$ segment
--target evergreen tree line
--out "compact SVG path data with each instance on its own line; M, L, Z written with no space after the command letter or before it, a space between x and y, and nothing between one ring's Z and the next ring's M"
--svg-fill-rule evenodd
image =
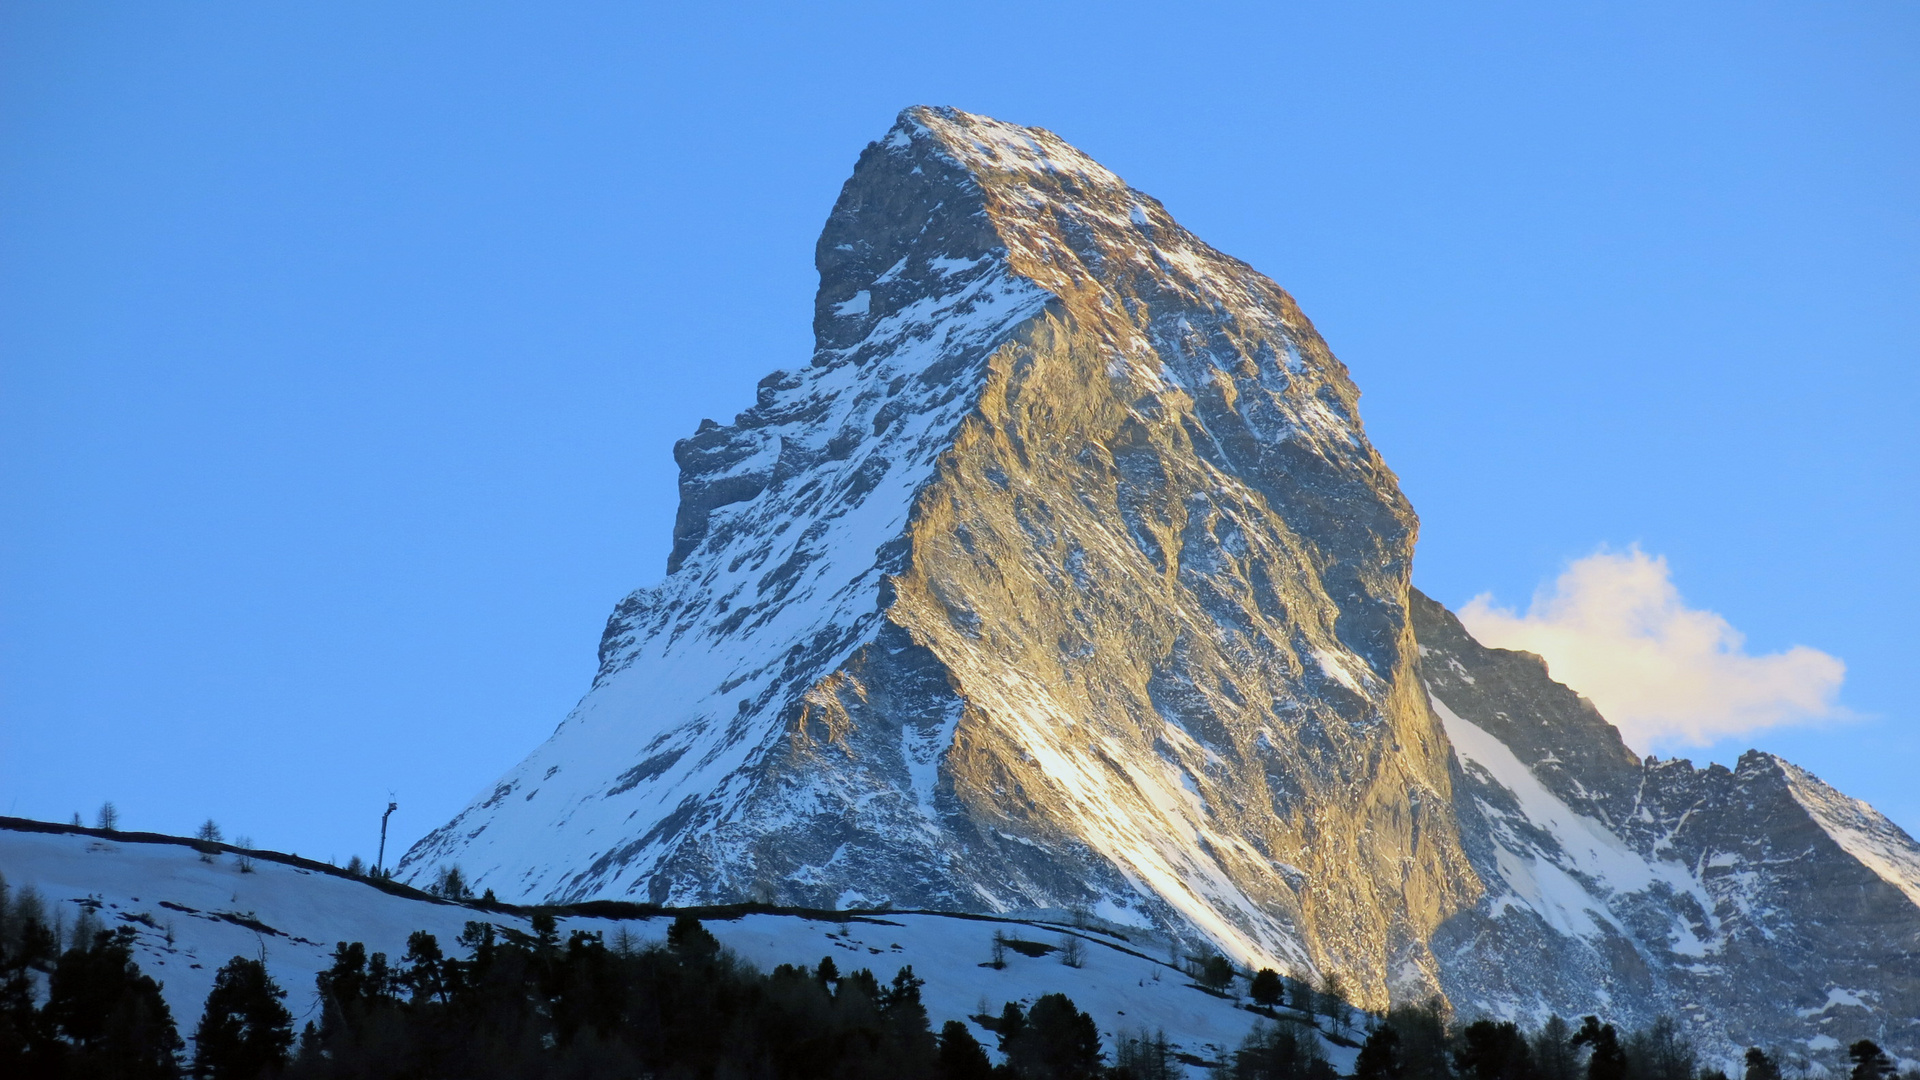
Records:
M1279 1008L1291 1008L1301 1013L1311 1022L1320 1017L1327 1018L1335 1028L1349 1027L1353 1021L1353 1010L1346 1000L1346 990L1338 975L1331 973L1325 975L1318 990L1309 982L1282 976L1273 969L1265 968L1253 973L1248 979L1248 996L1258 1005L1269 1011ZM1230 989L1235 974L1229 962L1216 954L1200 963L1196 974L1190 960L1189 971L1204 985L1220 990Z
M30 888L12 893L0 878L0 1075L30 1080L41 1078L169 1078L177 1076L181 1040L157 982L140 972L132 957L133 932L130 926L107 932L90 911L83 911L69 934L57 918L49 922L43 902ZM36 1004L39 981L45 980L44 1002ZM70 936L73 946L62 950Z
M1661 1016L1643 1029L1625 1032L1595 1016L1584 1017L1577 1026L1555 1015L1535 1030L1525 1030L1515 1023L1484 1019L1450 1027L1438 999L1424 1005L1396 1008L1371 1022L1356 1062L1354 1080L1730 1080L1719 1067L1704 1066L1672 1017ZM1850 1080L1893 1080L1898 1075L1893 1059L1871 1040L1860 1040L1849 1046ZM1783 1064L1772 1054L1756 1047L1746 1050L1741 1080L1783 1080Z
M575 932L562 942L552 915L534 915L530 934L471 921L457 941L466 959L449 957L432 934L415 932L397 962L358 943L341 943L317 981L321 1014L296 1037L284 997L260 959L235 957L218 971L188 1056L157 984L132 960L133 930L76 925L73 947L60 951L61 936L31 892L9 900L0 882L0 1076L30 1080L141 1080L189 1075L206 1080L389 1078L748 1077L778 1079L930 1077L939 1080L1092 1080L1109 1076L1095 1022L1062 994L1043 996L1028 1010L1013 1002L987 1021L1007 1062L997 1068L964 1022L952 1021L935 1034L921 999L922 982L909 965L883 983L867 968L841 973L829 956L814 967L783 965L764 975L735 959L695 918L677 918L663 943L642 945L623 932L611 946L598 934ZM35 974L45 978L45 1003L35 1007Z
M964 1021L948 1021L936 1034L920 997L924 983L906 966L884 983L866 968L842 973L829 956L814 967L782 965L765 975L738 961L693 917L678 917L662 943L640 945L625 930L609 945L601 935L577 931L562 941L552 915L534 915L530 934L471 921L456 942L465 959L450 957L431 933L415 932L399 960L342 942L317 980L321 1014L297 1036L280 989L259 958L235 957L218 971L188 1054L157 984L133 962L133 929L108 930L84 914L68 936L29 889L11 896L0 879L0 1075L26 1080L197 1077L206 1080L381 1078L657 1077L786 1079L927 1077L936 1080L1171 1080L1196 1059L1177 1056L1163 1033L1127 1033L1107 1055L1094 1020L1061 993L972 1018L992 1034L1004 1062L996 1067ZM1719 1080L1713 1070L1701 1070L1670 1020L1624 1036L1591 1016L1577 1029L1555 1017L1535 1033L1488 1020L1449 1029L1438 1007L1397 1009L1371 1023L1357 1063L1357 1080ZM1336 1074L1311 1026L1261 1022L1216 1073L1223 1080L1334 1080ZM1894 1066L1876 1046L1856 1043L1852 1080L1891 1080ZM1753 1049L1743 1080L1782 1080L1771 1057Z

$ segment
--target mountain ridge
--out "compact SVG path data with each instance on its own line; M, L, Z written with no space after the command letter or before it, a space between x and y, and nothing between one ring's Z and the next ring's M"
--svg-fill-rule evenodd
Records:
M1443 926L1435 941L1451 995L1496 1015L1522 1017L1600 1009L1642 1025L1664 1012L1682 1014L1696 1039L1723 1045L1769 1044L1797 1031L1807 1050L1833 1057L1855 1038L1873 1038L1913 1056L1920 1032L1920 846L1885 817L1777 756L1748 750L1734 768L1635 756L1589 701L1551 679L1540 657L1480 646L1446 609L1416 593L1415 616L1427 685L1455 746L1458 810L1486 896Z

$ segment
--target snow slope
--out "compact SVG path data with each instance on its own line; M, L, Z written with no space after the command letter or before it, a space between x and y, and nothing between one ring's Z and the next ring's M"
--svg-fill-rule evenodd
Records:
M1481 808L1493 825L1501 882L1508 890L1491 900L1495 913L1508 906L1524 906L1538 913L1558 932L1591 940L1604 938L1601 922L1620 929L1621 921L1607 905L1616 896L1647 891L1659 882L1674 890L1692 892L1705 899L1705 891L1686 866L1670 860L1645 858L1598 819L1574 810L1547 789L1504 743L1458 715L1436 696L1431 701L1461 762L1513 797L1511 808L1483 800ZM1703 948L1683 926L1691 950Z
M1920 849L1906 833L1870 805L1839 792L1797 766L1781 762L1794 798L1841 848L1920 907Z
M143 841L70 831L32 832L0 827L0 870L11 888L33 887L70 928L84 906L93 907L106 926L129 925L137 932L136 960L159 981L184 1036L190 1035L218 966L235 955L265 955L271 973L287 989L296 1027L318 1016L313 981L338 941L363 941L370 951L401 955L409 932L426 929L450 948L467 921L482 920L526 930L526 914L390 893L341 874L258 857L246 873L231 852L206 862L185 842ZM1213 1062L1236 1046L1258 1018L1227 1000L1200 990L1155 955L1106 934L1039 922L918 914L872 913L826 919L767 913L705 920L727 948L764 970L780 963L813 964L830 955L842 970L869 967L884 981L905 964L928 981L923 994L934 1024L979 1013L983 1001L996 1015L1002 1003L1062 991L1097 1020L1108 1048L1125 1032L1163 1030L1184 1054ZM1010 950L1004 970L984 966L994 932L1052 945L1075 932L1087 942L1085 966L1072 969L1050 956L1028 957ZM663 939L669 917L614 919L562 915L558 921L562 935L581 929L615 937L623 928L642 940ZM1335 1065L1350 1070L1352 1048L1326 1043ZM976 1024L974 1033L991 1047L994 1037Z

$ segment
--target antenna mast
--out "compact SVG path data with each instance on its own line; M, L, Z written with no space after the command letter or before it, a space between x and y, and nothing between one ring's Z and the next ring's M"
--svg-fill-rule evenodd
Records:
M397 802L391 801L381 819L381 831L378 855L376 861L376 874L384 877L384 849L387 835L388 821L391 815L397 808Z

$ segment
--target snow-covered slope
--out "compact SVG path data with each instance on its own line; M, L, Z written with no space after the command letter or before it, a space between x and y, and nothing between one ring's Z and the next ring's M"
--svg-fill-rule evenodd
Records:
M1833 841L1850 856L1920 907L1920 846L1900 828L1868 804L1838 792L1799 767L1774 758L1783 773L1793 797Z
M1237 957L1311 978L1338 971L1366 1004L1437 988L1426 938L1476 890L1449 816L1445 740L1418 687L1405 609L1414 517L1356 418L1357 390L1289 296L1271 281L1185 232L1162 207L1050 133L945 109L912 109L862 155L818 243L817 349L809 366L768 377L753 407L678 444L682 500L666 581L627 598L609 622L596 684L544 746L406 856L401 873L418 882L448 863L511 899L623 898L683 904L757 899L815 906L858 903L994 912L1073 907L1215 943Z
M130 925L137 933L136 960L158 980L184 1035L190 1035L218 966L235 955L266 956L271 973L287 990L297 1026L318 1016L313 981L338 941L361 941L372 952L402 955L408 933L425 929L450 948L468 920L482 920L526 930L525 914L392 894L339 874L258 857L246 873L230 853L207 863L185 842L138 841L66 831L26 832L0 827L0 871L13 889L31 886L72 926L87 906L107 925ZM829 955L843 971L869 967L884 980L906 964L927 981L924 995L934 1024L978 1014L983 1000L996 1012L1008 1000L1028 1002L1045 993L1064 992L1098 1021L1107 1047L1133 1032L1163 1030L1183 1054L1215 1062L1237 1045L1258 1018L1234 1002L1202 991L1137 943L1067 926L918 914L850 915L832 920L779 914L748 914L705 921L726 947L764 970L780 963L812 964ZM1069 968L1051 954L1033 958L1011 950L1004 970L984 966L995 930L1021 940L1056 945L1065 934L1079 934L1086 943L1084 966ZM562 915L560 931L588 930L614 939L623 928L642 941L663 938L669 919L605 919ZM1335 1064L1350 1069L1353 1048L1329 1041L1324 1044ZM993 1035L976 1025L975 1034L992 1047Z

